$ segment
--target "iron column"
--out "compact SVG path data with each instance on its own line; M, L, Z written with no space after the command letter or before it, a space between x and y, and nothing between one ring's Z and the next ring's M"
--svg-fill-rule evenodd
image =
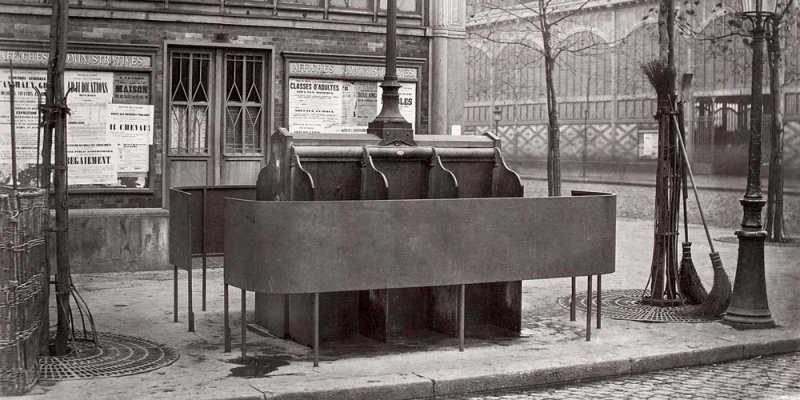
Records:
M735 232L739 240L738 257L734 286L730 304L722 322L737 328L769 328L775 326L768 304L765 279L764 244L767 234L763 229L761 219L761 211L766 202L762 197L760 179L761 155L763 54L765 25L770 14L762 11L760 0L756 0L756 6L754 12L744 8L744 16L753 20L753 43L752 76L747 185L745 195L740 201L743 207L743 218L740 229Z
M386 39L385 72L384 79L380 86L383 90L382 97L382 109L376 118L368 124L368 133L376 135L381 138L380 145L416 145L413 138L414 134L411 123L406 121L400 113L399 108L399 90L401 85L398 81L396 68L397 62L397 29L396 25L397 13L396 0L388 0L386 18Z

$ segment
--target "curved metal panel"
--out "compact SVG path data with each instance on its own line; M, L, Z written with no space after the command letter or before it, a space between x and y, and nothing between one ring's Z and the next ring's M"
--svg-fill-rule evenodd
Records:
M265 202L225 199L225 282L250 291L274 293L306 293L463 284L605 274L615 272L615 195L598 194L592 196L537 198L404 200L305 202Z

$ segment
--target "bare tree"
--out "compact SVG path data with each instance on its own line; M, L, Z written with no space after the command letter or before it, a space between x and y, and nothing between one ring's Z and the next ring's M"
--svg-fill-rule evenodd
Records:
M786 65L785 50L800 45L796 32L792 34L798 13L798 4L791 0L778 0L776 13L767 25L767 53L770 94L773 109L771 125L769 131L770 156L767 195L767 208L764 227L768 234L767 240L773 242L784 242L788 240L783 215L783 174L783 155L785 123L785 107ZM714 54L722 58L741 73L749 73L749 65L738 58L734 50L736 42L741 42L748 46L752 46L752 36L747 27L740 18L740 11L723 2L718 2L705 11L727 16L725 23L727 30L723 33L698 31L692 8L683 9L679 11L676 22L681 34L699 41L706 41L712 44ZM689 6L696 6L703 3L693 0L683 3Z
M784 242L788 240L785 230L783 214L783 153L784 119L785 110L784 99L784 94L786 63L783 50L791 35L790 27L797 14L797 9L792 0L779 1L777 13L772 19L772 23L768 25L767 44L768 52L767 56L770 74L770 92L773 103L773 116L771 126L771 145L768 181L767 210L765 221L765 229L768 235L766 240L774 242Z
M481 17L487 29L472 30L471 34L486 40L497 43L521 46L540 55L545 65L545 93L548 123L547 128L547 162L548 196L561 196L560 139L560 127L558 109L558 99L553 80L553 76L559 56L566 52L578 52L607 43L577 41L562 37L559 27L582 11L590 0L566 4L562 1L554 0L527 1L522 0L492 0L482 2L477 6L485 11ZM503 29L512 24L517 35L505 35ZM541 40L541 47L535 43L536 38Z

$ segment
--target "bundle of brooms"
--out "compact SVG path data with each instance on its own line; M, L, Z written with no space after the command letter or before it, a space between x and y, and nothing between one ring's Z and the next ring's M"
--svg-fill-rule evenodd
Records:
M682 131L673 107L671 119L676 130L677 143L684 162L683 166L691 181L695 198L711 252L710 257L714 274L714 279L712 288L699 307L692 312L695 314L706 316L718 316L725 312L729 304L732 290L730 280L725 271L718 252L715 251L704 216L682 136ZM642 71L656 91L659 98L671 98L671 91L675 77L675 71L668 65L658 60L653 60L640 65ZM687 237L684 247L684 251L679 280L679 288L684 297L691 296L698 302L705 291L702 285L691 260L690 247L688 240L688 229L685 228ZM684 198L684 217L686 213L685 196ZM686 216L683 222L686 226ZM672 100L669 104L672 108Z

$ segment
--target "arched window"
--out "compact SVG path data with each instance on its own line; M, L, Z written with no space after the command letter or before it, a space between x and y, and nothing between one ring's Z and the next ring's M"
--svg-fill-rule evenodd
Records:
M640 67L641 63L658 58L658 39L657 24L651 23L640 26L623 39L617 47L617 94L623 96L628 96L645 94L650 95L654 94L653 88L642 73Z
M471 103L489 100L491 88L490 60L486 53L481 49L468 41L467 48L467 56L466 60L467 66L467 102Z
M602 38L588 31L583 31L573 34L558 43L558 47L563 50L556 63L556 72L554 78L557 96L564 97L594 95L603 95L612 93L611 85L613 70L611 49Z
M743 93L749 93L751 85L752 69L752 36L746 29L749 22L745 22L744 30L741 24L743 23L736 14L727 14L719 17L708 24L698 35L694 43L694 68L695 78L694 89L704 95L729 95ZM764 83L768 82L769 76L765 45L764 50ZM768 88L768 84L763 87Z

